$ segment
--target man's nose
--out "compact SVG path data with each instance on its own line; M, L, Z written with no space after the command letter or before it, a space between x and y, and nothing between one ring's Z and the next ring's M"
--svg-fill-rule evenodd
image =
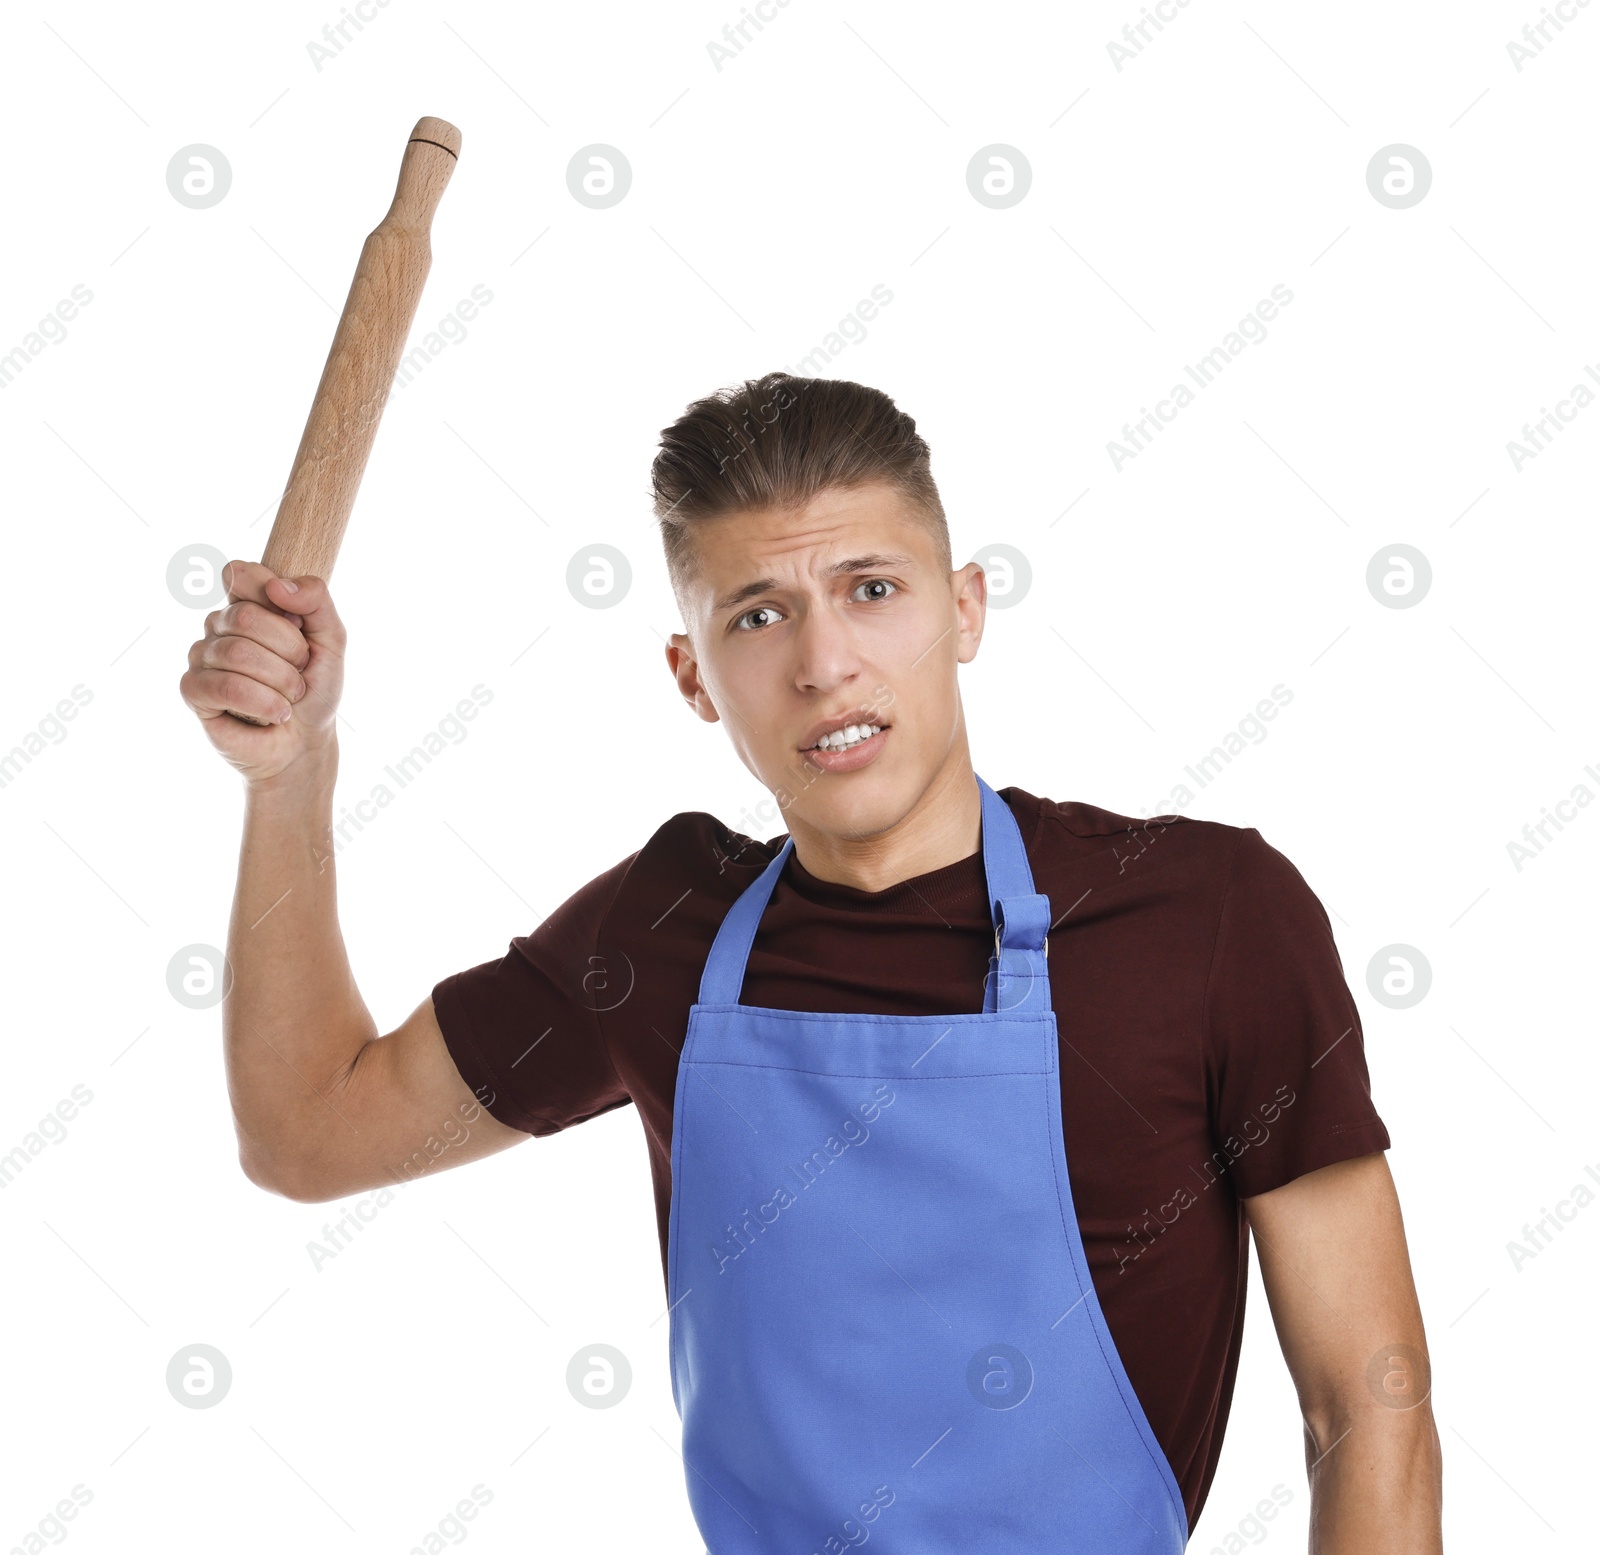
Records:
M850 625L829 605L825 603L806 609L797 623L793 638L796 654L796 681L802 688L829 691L850 678L860 667L859 654Z

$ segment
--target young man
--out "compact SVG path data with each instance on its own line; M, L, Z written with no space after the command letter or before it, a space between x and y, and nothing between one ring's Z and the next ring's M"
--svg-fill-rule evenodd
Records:
M698 402L664 432L653 470L655 507L684 624L665 652L680 695L700 719L722 722L738 756L773 797L785 831L762 842L699 812L678 814L496 959L443 979L397 1031L380 1036L351 977L336 918L331 824L344 630L324 584L237 561L179 688L247 786L246 822L229 948L235 984L223 1014L242 1169L260 1186L312 1203L388 1184L419 1163L459 1164L634 1102L649 1142L690 1503L714 1554L844 1547L876 1531L891 1549L1174 1553L1185 1544L1216 1468L1242 1337L1249 1225L1304 1418L1314 1546L1322 1555L1424 1555L1440 1547L1440 1463L1421 1320L1352 1001L1325 912L1292 864L1252 829L1172 816L1147 821L984 783L971 762L957 675L983 635L986 584L976 563L955 570L925 441L886 395L854 383L771 375ZM1037 717L1043 704L1031 686L1010 711Z

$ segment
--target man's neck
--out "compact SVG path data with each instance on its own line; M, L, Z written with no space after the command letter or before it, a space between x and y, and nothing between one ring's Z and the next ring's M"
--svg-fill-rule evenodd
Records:
M873 893L972 856L981 846L982 799L963 739L914 806L896 823L864 837L842 836L817 830L792 814L789 819L797 857L804 870L815 878Z

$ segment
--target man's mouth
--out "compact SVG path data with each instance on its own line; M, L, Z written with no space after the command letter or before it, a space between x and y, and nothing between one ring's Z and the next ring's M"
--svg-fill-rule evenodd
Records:
M811 744L800 747L799 752L807 768L823 773L840 774L858 771L874 763L885 747L891 727L888 723L866 721L858 712L855 721L840 723L836 717L824 721L835 725L815 738Z
M881 732L888 725L862 723L848 725L841 729L825 735L806 750L839 751L848 749Z

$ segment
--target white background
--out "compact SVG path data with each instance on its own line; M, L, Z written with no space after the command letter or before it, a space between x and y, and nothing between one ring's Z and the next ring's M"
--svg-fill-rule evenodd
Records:
M77 684L93 699L0 793L10 1017L0 1107L0 1154L82 1084L93 1098L0 1192L7 1252L3 1546L23 1542L76 1483L94 1495L66 1536L80 1550L373 1550L413 1548L478 1484L493 1494L464 1541L476 1549L700 1548L683 1492L644 1139L632 1108L406 1189L319 1273L306 1246L339 1211L258 1191L238 1171L216 1010L188 1010L166 988L175 952L225 940L243 795L176 694L203 613L168 593L167 564L188 546L259 557L362 239L386 208L406 133L424 112L462 127L464 155L439 212L417 336L482 283L494 300L389 406L333 582L351 637L339 800L352 803L480 682L494 699L456 744L339 854L341 917L360 989L388 1031L446 974L490 958L680 809L739 819L765 794L668 684L661 640L678 626L646 500L656 433L711 388L799 362L880 282L894 299L829 369L892 393L929 438L960 564L999 542L1025 553L1034 579L962 673L978 770L991 782L1143 816L1279 682L1294 700L1186 812L1263 831L1327 904L1360 1011L1429 1328L1453 1551L1576 1550L1591 1527L1598 1205L1517 1271L1506 1246L1596 1166L1592 883L1600 815L1588 806L1519 870L1506 846L1600 766L1592 689L1596 408L1518 471L1506 446L1599 363L1592 198L1600 16L1584 9L1519 73L1505 48L1538 6L1276 7L1195 0L1119 72L1106 50L1139 4L964 8L794 0L720 72L706 52L738 4L520 8L393 1L317 70L306 47L340 11L329 4L12 6L0 21L11 130L0 353L81 283L94 300L0 392L8 565L0 750L23 740ZM1276 1483L1294 1494L1266 1547L1303 1548L1308 1507L1296 1403L1256 1278L1224 1456L1192 1549L1218 1548ZM1106 445L1281 282L1294 301L1140 456L1116 470ZM580 1409L564 1385L569 1358L598 1341L631 1358L633 1389L617 1408ZM596 541L624 551L635 580L614 609L582 609L565 587L569 558ZM164 1385L169 1358L197 1342L226 1354L234 1382L217 1408L181 1409ZM592 141L621 148L634 170L629 196L597 212L568 194L567 161ZM191 142L221 149L234 179L220 204L190 210L167 192L167 162ZM1434 171L1427 198L1396 211L1368 192L1367 163L1391 142L1420 148ZM1428 558L1433 586L1411 609L1384 608L1366 587L1369 560L1398 542ZM995 211L967 192L968 160L998 141L1032 165L1028 197ZM1433 986L1407 1010L1369 993L1368 963L1392 943L1423 952Z

